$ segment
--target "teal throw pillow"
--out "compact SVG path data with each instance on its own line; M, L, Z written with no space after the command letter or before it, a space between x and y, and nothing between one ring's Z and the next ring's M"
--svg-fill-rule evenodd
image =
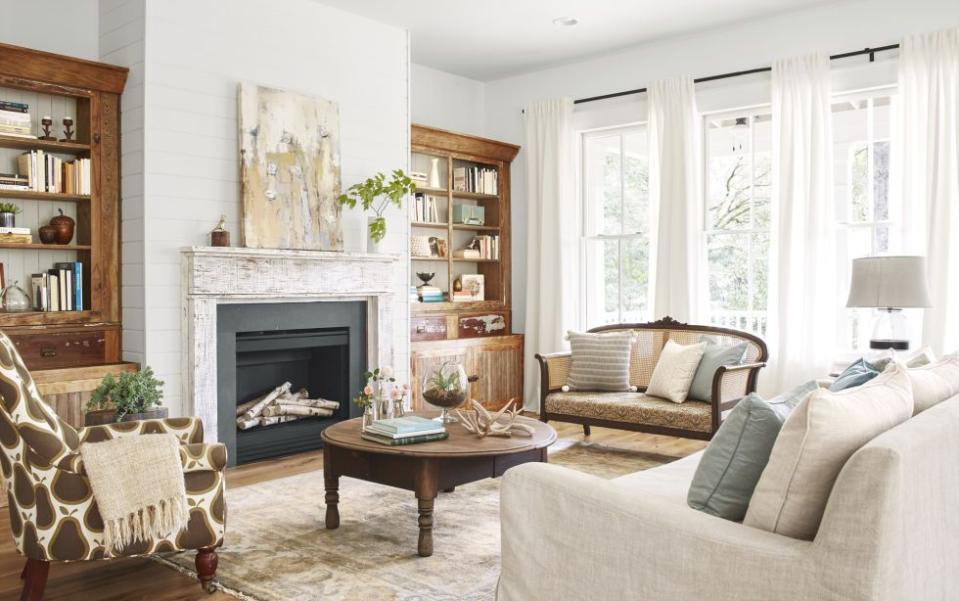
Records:
M688 491L687 501L690 507L718 517L738 522L744 519L754 489L767 463L775 441L787 417L799 403L818 388L816 381L810 381L768 401L754 392L742 399L723 422L704 452Z
M745 341L730 345L721 345L704 336L701 340L707 342L707 345L691 383L688 396L689 399L710 402L712 395L712 386L715 373L720 366L738 364L742 362L748 345Z
M877 376L881 371L866 361L862 358L860 358L845 369L829 386L829 390L835 392L862 385Z

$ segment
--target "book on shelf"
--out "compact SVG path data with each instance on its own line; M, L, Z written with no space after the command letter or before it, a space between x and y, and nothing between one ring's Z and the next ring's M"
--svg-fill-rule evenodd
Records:
M440 223L436 197L422 193L416 193L414 196L414 208L413 221L427 223Z
M488 260L498 260L500 257L500 243L498 235L479 235L473 237L471 241L467 244L465 248L454 251L454 257L467 259Z
M498 169L475 166L467 167L463 166L453 168L453 184L454 190L475 193L494 195L498 194Z
M20 155L17 160L17 167L20 174L28 180L30 189L36 192L42 192L91 195L90 158L78 158L73 161L65 161L42 150L33 150Z
M53 268L41 273L35 273L31 275L31 287L34 311L83 311L83 264L79 262L59 262L54 264Z
M389 446L396 446L443 440L449 437L448 432L444 431L439 433L429 434L425 434L409 437L397 439L380 435L372 432L362 432L361 436L363 439Z
M31 230L28 228L16 228L0 227L0 243L9 244L30 244L33 240Z
M25 103L4 100L0 100L0 111L6 111L20 113L28 113L29 105Z

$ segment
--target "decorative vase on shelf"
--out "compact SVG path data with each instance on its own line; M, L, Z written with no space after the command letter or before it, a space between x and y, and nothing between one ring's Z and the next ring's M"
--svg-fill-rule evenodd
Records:
M16 214L13 212L9 212L5 211L0 213L0 227L7 227L11 228L16 227Z
M432 188L440 188L439 161L439 157L432 157L428 178L428 186Z
M18 282L14 281L13 283L5 288L2 293L2 302L3 310L7 312L24 312L30 310L30 299L26 292L18 286Z
M368 217L367 236L367 252L371 254L377 254L381 253L382 240L378 241L374 240L374 239L370 233L370 226L377 217Z

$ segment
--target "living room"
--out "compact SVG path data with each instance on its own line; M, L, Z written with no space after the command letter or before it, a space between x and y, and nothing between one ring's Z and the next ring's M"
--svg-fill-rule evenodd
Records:
M959 525L952 510L959 496L959 227L959 3L943 0L530 1L242 0L0 0L0 468L0 599L496 600L959 600Z

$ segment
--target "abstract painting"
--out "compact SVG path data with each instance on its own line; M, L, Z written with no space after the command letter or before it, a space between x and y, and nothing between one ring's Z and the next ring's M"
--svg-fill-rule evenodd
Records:
M242 200L242 232L244 245L251 248L342 250L341 206L336 200L341 192L338 105L333 101L242 82L239 87L239 112Z

